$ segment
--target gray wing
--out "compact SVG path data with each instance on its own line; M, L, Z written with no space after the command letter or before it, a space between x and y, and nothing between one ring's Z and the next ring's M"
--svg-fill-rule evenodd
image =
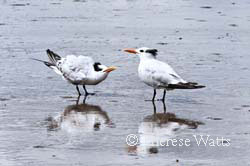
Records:
M159 86L166 86L169 84L176 84L181 82L186 83L186 81L181 78L173 69L173 68L166 63L160 62L162 61L155 60L153 61L152 61L148 64L146 64L146 68L145 72L147 72L148 78L152 80L150 81L153 82Z
M88 75L90 75L93 71L94 70L93 67L94 62L92 58L84 56L80 56L68 55L67 57L57 62L57 65L59 69L63 74L63 75L66 79L71 81L74 82L78 82L87 79Z

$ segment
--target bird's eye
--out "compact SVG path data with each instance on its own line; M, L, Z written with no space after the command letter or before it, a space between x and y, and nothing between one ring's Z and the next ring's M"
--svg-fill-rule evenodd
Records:
M140 52L144 52L144 50L140 50Z

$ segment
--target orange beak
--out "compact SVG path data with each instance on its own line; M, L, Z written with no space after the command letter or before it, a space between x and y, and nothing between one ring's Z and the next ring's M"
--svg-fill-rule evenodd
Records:
M108 67L108 68L103 71L108 73L117 69L117 67L111 66L112 67Z
M129 53L136 54L137 53L135 49L124 49L124 51Z

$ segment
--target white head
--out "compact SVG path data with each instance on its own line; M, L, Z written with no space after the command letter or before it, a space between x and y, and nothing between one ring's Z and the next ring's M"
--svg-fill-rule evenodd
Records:
M134 54L138 54L141 60L142 59L146 58L151 59L155 59L158 51L159 50L155 49L144 47L140 47L142 48L134 49L126 49L123 51Z
M111 71L113 71L117 68L113 66L109 67L106 66L101 64L102 63L97 62L93 64L94 70L94 76L96 80L97 82L98 80L98 83L105 79Z

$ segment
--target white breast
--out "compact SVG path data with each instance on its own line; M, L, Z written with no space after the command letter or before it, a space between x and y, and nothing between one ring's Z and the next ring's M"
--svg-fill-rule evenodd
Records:
M156 88L158 86L158 82L153 79L153 72L155 72L150 70L146 67L147 65L147 63L141 62L140 63L138 69L138 73L139 77L144 83L148 85Z

